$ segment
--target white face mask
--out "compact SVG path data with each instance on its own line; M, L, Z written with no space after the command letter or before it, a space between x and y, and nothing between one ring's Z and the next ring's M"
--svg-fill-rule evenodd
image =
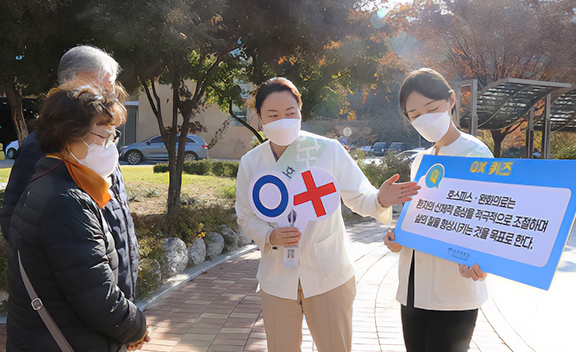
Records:
M115 144L111 143L106 149L104 145L99 145L95 144L89 145L85 142L84 143L88 148L88 152L85 158L79 159L73 154L71 153L79 163L91 169L99 175L104 178L108 177L115 169L118 161L119 154Z
M451 122L451 118L448 111L440 113L430 113L421 115L411 122L412 126L416 129L423 138L430 142L438 142L448 131Z
M269 123L262 126L263 133L270 141L277 145L282 146L287 146L291 144L297 138L301 128L301 118L284 118Z

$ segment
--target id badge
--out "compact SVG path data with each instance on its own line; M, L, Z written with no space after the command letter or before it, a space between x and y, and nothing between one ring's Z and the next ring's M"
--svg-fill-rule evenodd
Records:
M284 254L283 261L284 267L288 267L293 268L298 267L299 259L299 251L298 246L293 246L291 247L284 247Z

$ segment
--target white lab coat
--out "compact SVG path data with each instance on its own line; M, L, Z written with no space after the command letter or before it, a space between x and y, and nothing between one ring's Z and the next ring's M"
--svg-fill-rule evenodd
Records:
M346 250L348 239L346 235L340 204L332 215L321 220L310 222L303 232L299 245L299 265L295 268L285 267L283 261L284 247L273 249L269 242L270 234L277 224L263 221L254 214L249 201L249 186L254 175L262 171L273 169L277 164L268 141L244 155L241 160L237 178L236 207L238 222L244 231L256 244L262 253L257 275L262 291L281 298L296 300L299 284L305 297L315 296L331 290L345 283L354 276L354 269ZM378 189L372 186L356 163L338 141L302 131L296 141L291 144L279 158L278 163L290 165L300 164L300 172L312 166L324 169L333 175L339 185L342 199L346 205L356 212L364 216L371 216L383 223L391 222L392 213L391 207L383 208L377 200ZM306 139L322 146L321 154L314 155L314 151L301 147ZM295 153L297 160L287 160ZM306 165L302 168L302 159ZM289 148L296 148L290 153Z

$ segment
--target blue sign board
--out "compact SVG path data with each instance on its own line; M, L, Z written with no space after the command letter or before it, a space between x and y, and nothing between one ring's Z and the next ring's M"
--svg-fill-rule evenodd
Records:
M412 201L405 204L395 229L396 241L401 245L462 264L471 265L478 263L482 270L542 289L549 288L572 225L576 211L576 183L573 176L576 172L576 161L558 160L499 159L424 155L415 179L422 188Z

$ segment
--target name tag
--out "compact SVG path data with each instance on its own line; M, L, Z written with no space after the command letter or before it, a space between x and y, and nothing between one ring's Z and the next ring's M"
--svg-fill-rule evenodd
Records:
M288 267L293 268L298 267L299 259L299 250L298 246L295 246L291 247L286 247L284 248L284 252L283 261L284 267Z

